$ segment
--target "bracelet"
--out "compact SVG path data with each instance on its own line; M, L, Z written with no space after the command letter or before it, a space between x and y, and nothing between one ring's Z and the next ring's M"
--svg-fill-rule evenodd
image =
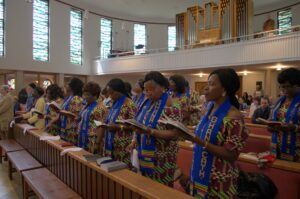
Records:
M206 149L208 145L208 142L204 142L203 150L204 149Z

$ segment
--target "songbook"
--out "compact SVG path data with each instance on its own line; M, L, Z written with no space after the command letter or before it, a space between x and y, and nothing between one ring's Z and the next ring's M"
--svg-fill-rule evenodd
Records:
M139 124L136 120L132 119L127 119L129 120L125 120L125 124L131 125L135 127L144 130L142 131L147 131L148 129L148 127L142 124Z
M118 161L112 161L112 162L101 164L100 167L107 172L115 171L117 170L126 169L127 167L127 166L124 162Z
M103 164L114 161L111 157L100 157L102 158L98 158L97 161L96 161L99 166L101 166Z
M69 111L63 110L62 110L59 112L63 115L68 116L66 117L71 117L75 118L77 116L75 114Z
M107 126L107 124L100 121L94 120L94 124L95 123L97 127L103 127Z
M96 162L97 160L97 159L101 158L101 156L97 154L90 154L86 155L83 155L83 157L87 160L85 161L92 162Z
M190 137L195 138L196 136L196 134L188 129L185 125L180 122L168 119L164 119L166 120L159 120L158 122L161 124L168 125L166 126L171 126L173 128L179 129L180 131L184 133Z
M63 109L61 107L57 102L53 101L50 103L48 103L46 104L57 112L61 111Z
M44 140L44 141L48 140L52 140L55 141L60 140L60 136L42 136L41 135L40 140Z
M282 122L274 121L270 121L259 117L259 118L256 119L256 121L269 126L281 126L282 124Z

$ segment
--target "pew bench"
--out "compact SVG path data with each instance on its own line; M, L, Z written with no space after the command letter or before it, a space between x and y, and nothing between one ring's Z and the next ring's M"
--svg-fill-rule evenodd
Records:
M21 172L34 169L43 167L43 165L41 164L35 159L26 151L24 150L19 151L11 152L7 154L9 167L8 166L8 171L9 179L12 180L12 174L14 171L14 167L17 172Z
M46 168L38 168L40 169L35 169L22 172L22 175L24 179L23 188L23 199L28 199L29 195L29 189L30 187L33 191L39 198L44 199L79 199L83 198L81 197L75 192L60 180Z
M2 163L3 152L5 153L3 154L7 154L9 152L24 150L25 149L14 140L12 139L7 139L5 140L0 140L0 155L1 155L0 159L0 163ZM4 155L5 158L6 155Z

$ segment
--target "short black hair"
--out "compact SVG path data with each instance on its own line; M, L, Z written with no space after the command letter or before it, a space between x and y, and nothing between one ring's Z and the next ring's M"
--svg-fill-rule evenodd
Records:
M37 87L35 83L31 83L27 85L33 89L35 89Z
M131 92L132 88L131 84L128 82L124 82L126 91L127 92L129 96L131 96Z
M229 68L221 68L223 69L218 69L212 72L209 76L209 77L213 75L217 75L220 81L222 86L225 90L230 101L230 103L238 109L239 109L239 103L236 97L235 96L236 92L239 90L240 86L240 80L237 74L233 69Z
M176 89L178 93L183 93L185 92L186 82L186 81L184 77L180 75L174 75L169 78L169 79L173 81L175 83Z
M143 91L144 89L144 79L139 79L137 82L139 86Z
M88 82L88 83L84 85L83 90L83 92L87 92L91 94L93 96L97 98L99 98L101 91L101 87L95 82Z
M34 89L34 93L35 91L39 98L40 97L44 94L44 89L38 86Z
M18 102L22 104L26 104L27 98L28 96L25 88L23 88L23 90L22 88L18 94Z
M68 84L73 93L74 96L80 96L81 98L82 94L82 89L84 84L79 78L73 77L75 78L72 78Z
M62 89L56 84L52 84L48 86L46 90L46 94L48 92L50 96L51 99L49 100L56 100L58 98L64 98Z
M283 84L287 82L291 85L293 86L295 85L300 86L300 70L299 70L295 68L290 68L286 69L279 73L278 78L277 76L277 80L279 84Z
M115 91L122 93L122 94L127 96L129 97L128 93L126 89L126 87L124 81L118 78L113 78L115 79L111 79L107 84L108 87Z
M159 85L167 89L168 87L169 89L169 83L168 81L160 72L156 71L152 71L146 74L144 79L145 79L144 83L151 80L158 84Z

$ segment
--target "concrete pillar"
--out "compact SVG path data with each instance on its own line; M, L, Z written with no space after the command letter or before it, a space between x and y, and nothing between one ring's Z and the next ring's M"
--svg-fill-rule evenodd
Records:
M267 96L271 95L271 91L272 79L272 72L271 70L267 70L265 73L265 86L264 95L269 95Z
M58 74L56 74L56 84L58 84L58 86L63 87L64 87L64 74L60 73Z

